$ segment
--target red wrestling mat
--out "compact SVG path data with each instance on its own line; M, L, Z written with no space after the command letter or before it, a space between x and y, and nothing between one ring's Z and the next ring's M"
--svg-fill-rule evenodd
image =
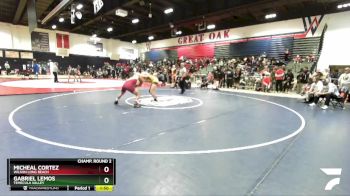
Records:
M9 95L16 95L35 94L39 94L54 93L73 92L91 91L96 90L103 90L112 89L110 88L92 88L90 89L86 88L82 89L78 88L65 88L67 89L61 88L25 88L11 87L1 86L0 84L0 96ZM111 88L114 89L120 89L120 87L115 87L117 88Z
M21 81L23 82L23 80L9 79L0 79L0 96L11 95L16 95L37 94L57 93L72 92L81 92L85 91L104 90L117 90L121 89L121 85L109 86L104 87L96 85L96 87L92 86L95 81L83 81L82 83L68 84L67 81L63 81L58 84L62 85L73 85L68 88L52 87L48 88L42 87L35 88L35 85L26 87L10 86L6 85L2 82ZM92 84L91 88L79 88L79 85L83 85L85 84ZM142 88L149 88L150 85L147 83L142 85ZM96 80L96 84L98 84L99 80ZM24 82L27 82L25 83L32 81L30 80ZM120 80L121 84L124 82Z

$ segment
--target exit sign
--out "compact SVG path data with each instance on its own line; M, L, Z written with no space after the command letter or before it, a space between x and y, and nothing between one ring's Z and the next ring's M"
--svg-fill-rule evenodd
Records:
M97 14L103 6L104 4L102 0L94 0L93 3L94 10L94 14Z

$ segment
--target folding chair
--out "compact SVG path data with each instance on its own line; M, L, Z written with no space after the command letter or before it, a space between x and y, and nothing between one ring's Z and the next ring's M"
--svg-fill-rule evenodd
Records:
M340 96L339 96L335 98L331 98L330 103L332 104L333 108L337 108L338 107L342 109L345 109L344 102L344 98Z

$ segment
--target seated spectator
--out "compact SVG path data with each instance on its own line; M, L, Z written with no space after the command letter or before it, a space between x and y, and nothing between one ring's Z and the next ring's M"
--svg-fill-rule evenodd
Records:
M316 77L320 79L324 78L323 77L323 74L320 69L317 69L311 76L312 78L316 78Z
M102 70L100 67L96 73L96 78L102 78L103 74Z
M338 80L339 85L341 93L344 98L345 103L346 101L349 96L348 96L350 89L350 69L348 66L346 69L345 67L344 73L341 74Z
M214 76L212 72L209 72L207 78L208 83L213 84L214 80Z
M300 55L296 55L296 57L294 59L294 64L299 64L303 61L302 60Z
M310 86L310 87L305 93L304 100L305 98L305 103L309 103L313 102L315 94L321 93L323 89L323 85L322 81L318 78L314 78L313 81L313 82ZM311 105L313 105L312 103Z
M208 80L206 76L203 76L201 79L200 89L201 88L208 88L209 82L208 84Z
M337 86L333 83L326 80L324 80L323 85L328 86L328 89L325 91L321 93L316 93L314 98L314 102L309 105L313 106L317 104L318 104L320 98L326 98L325 103L321 108L325 110L328 109L330 101L333 98L339 98L340 95Z
M264 75L266 74L263 74L262 84L263 88L263 91L266 92L270 92L271 86L272 84L270 75L268 74Z
M257 78L255 82L255 90L258 91L263 91L262 80L261 78Z

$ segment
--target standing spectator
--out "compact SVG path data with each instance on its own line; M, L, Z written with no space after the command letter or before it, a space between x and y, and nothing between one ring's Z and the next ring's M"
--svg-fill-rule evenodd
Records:
M58 72L58 63L57 62L53 62L53 71L52 69L54 77L54 82L57 83L58 83L58 76L57 78Z
M302 86L306 85L307 84L308 84L310 77L310 73L307 66L306 68L305 66L304 71L303 77L301 81L301 82L303 85ZM304 91L302 89L302 95Z
M213 77L214 75L214 89L217 90L219 89L220 73L220 72L216 66L214 66Z
M174 88L176 85L177 70L176 65L172 65L171 72L171 79L172 87Z
M291 69L288 69L287 74L286 72L284 79L285 77L284 83L284 87L283 91L286 92L287 92L291 89L292 85L292 83L294 80L294 76Z
M10 66L7 60L4 65L5 71L6 69L6 74L9 75L9 74L11 70L10 71Z
M286 64L289 62L289 58L290 52L289 54L289 49L286 49L284 53L284 60Z
M208 84L213 84L214 82L214 76L212 72L208 72L207 78Z
M221 88L225 86L225 72L223 67L222 66L219 70L219 87Z
M33 71L35 75L36 79L38 79L39 71L40 67L39 66L36 62L35 58L33 61Z
M301 68L297 76L297 80L296 91L297 94L301 94L302 90L302 86L305 84L303 82L305 74L304 75L304 70Z
M67 69L68 79L68 84L72 75L74 78L74 83L76 79L76 71L70 64Z
M323 79L322 77L322 79L327 81L327 83L331 82L331 80L330 71L327 67L322 74Z
M276 87L276 92L281 92L283 89L283 85L284 75L285 75L284 71L281 66L279 66L275 73Z
M335 71L330 73L330 76L332 80L338 80L338 79L340 76L339 70L335 70Z
M317 78L322 79L323 77L323 73L319 70L321 69L317 69L312 75L311 77L313 78Z
M238 83L240 83L241 75L241 70L238 66L235 70L234 74L233 78L234 76L234 88L238 89L240 84Z
M271 90L273 91L276 89L272 89L276 86L276 80L275 76L277 69L277 68L278 67L274 66L271 73L270 78L271 76Z
M228 68L226 72L226 76L227 88L232 88L233 84L233 80L234 76L233 71L231 68Z
M79 65L77 65L76 72L77 78L77 82L79 78L81 84L82 81L81 78L81 66Z
M112 71L112 78L115 79L116 77L116 70L115 66L113 66Z

